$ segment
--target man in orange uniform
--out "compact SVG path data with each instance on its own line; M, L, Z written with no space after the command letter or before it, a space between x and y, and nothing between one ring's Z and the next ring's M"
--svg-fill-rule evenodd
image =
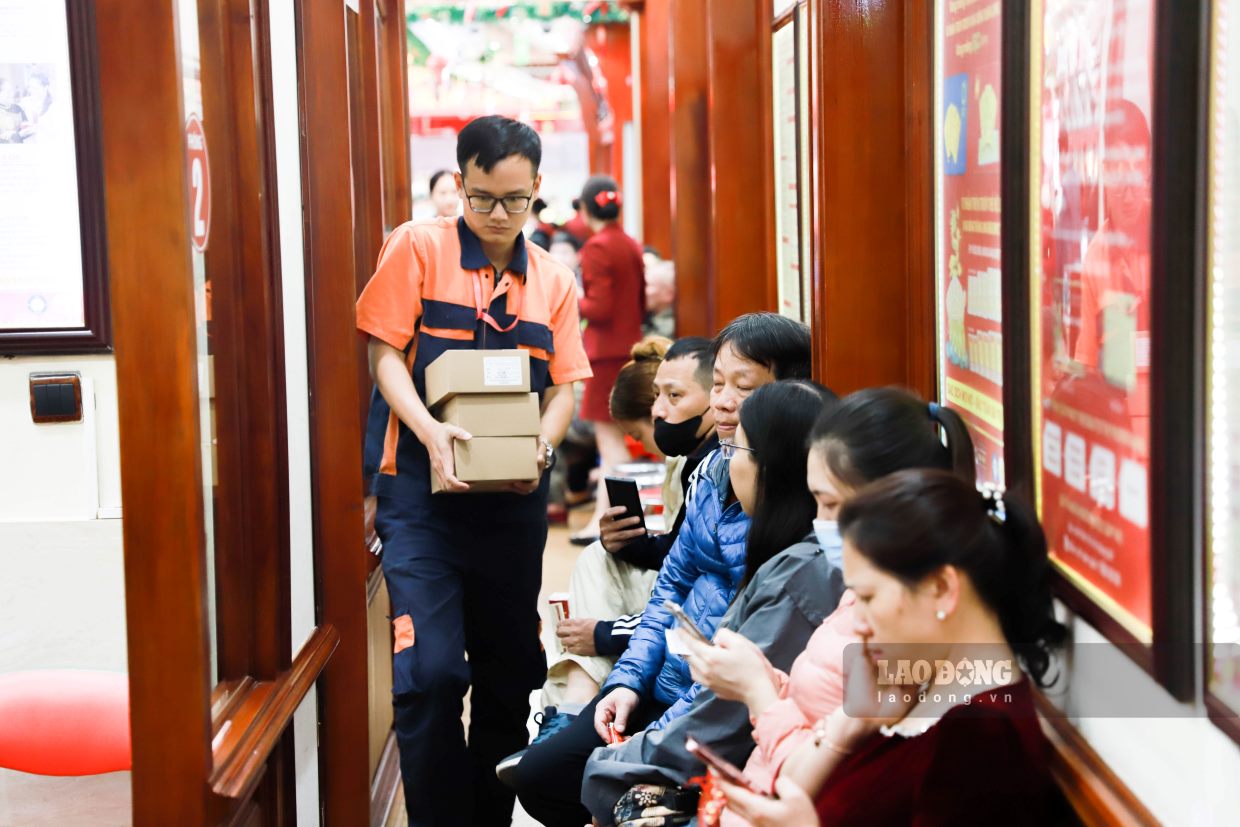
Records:
M547 664L539 643L537 603L546 533L547 468L570 423L574 406L572 383L592 376L582 343L573 273L521 236L526 212L539 191L541 148L537 134L525 124L495 116L473 120L458 135L456 187L466 206L461 217L402 224L385 241L375 273L357 302L357 327L370 336L370 367L377 384L368 421L366 458L377 500L376 529L383 544L383 567L391 598L395 636L394 693L395 722L410 827L509 824L515 795L499 783L493 771L498 760L525 745L529 692L541 685ZM454 474L454 440L471 438L463 430L434 420L424 405L424 369L446 350L520 348L530 351L531 388L543 398L538 455L539 481L516 484L505 493L472 493ZM461 724L463 696L472 687L468 748ZM431 496L432 468L452 493Z

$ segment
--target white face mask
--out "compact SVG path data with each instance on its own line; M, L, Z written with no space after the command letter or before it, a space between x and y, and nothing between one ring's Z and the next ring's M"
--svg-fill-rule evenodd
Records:
M842 549L843 541L839 530L837 521L815 519L812 524L818 545L823 549L829 562L838 567L842 567Z

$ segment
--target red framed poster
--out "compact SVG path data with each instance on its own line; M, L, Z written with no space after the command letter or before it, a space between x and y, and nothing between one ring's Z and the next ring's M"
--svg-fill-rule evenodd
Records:
M960 413L970 428L976 446L977 482L1005 485L1001 239L1001 147L1000 143L1002 48L1001 2L994 1L982 4L937 3L935 16L936 140L935 208L936 224L936 282L938 313L938 376L940 400Z
M1034 483L1053 563L1063 576L1138 643L1153 643L1151 508L1151 215L1154 12L1152 0L1045 0L1034 6L1032 21L1031 119L1034 132L1031 231L1034 235L1031 304Z

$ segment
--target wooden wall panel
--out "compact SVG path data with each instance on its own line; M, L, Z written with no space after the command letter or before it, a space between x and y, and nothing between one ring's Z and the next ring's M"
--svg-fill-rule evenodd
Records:
M937 312L935 279L934 184L933 43L933 2L905 4L904 37L905 178L904 197L905 201L906 287L908 298L908 338L904 383L929 399L935 397L937 386Z
M379 48L380 60L380 81L379 86L382 140L383 194L383 222L385 234L412 217L412 199L410 185L409 152L408 78L406 63L407 46L404 0L379 0L378 5L382 19Z
M127 631L133 758L133 823L138 826L207 824L209 801L206 780L210 773L209 668L201 462L198 417L196 325L187 220L187 187L181 82L174 4L135 4L119 0L101 0L93 6L97 17L107 233L118 388L122 492L128 516L124 523ZM135 42L143 43L142 60L133 60Z
M643 243L655 247L663 258L674 258L672 219L670 86L671 77L669 31L670 13L668 2L648 3L640 16L640 119L642 163L642 193Z
M776 309L772 296L774 287L775 256L772 212L765 203L772 193L773 162L767 137L770 133L772 86L770 58L770 0L710 0L708 7L709 106L708 125L711 172L710 182L714 289L714 329L747 312Z
M933 303L927 306L925 296L933 296L929 177L931 145L928 126L917 119L926 117L923 95L929 95L928 79L911 89L905 86L929 68L922 39L930 35L924 12L897 0L814 0L815 81L816 179L819 187L814 240L820 260L821 288L815 315L819 376L840 394L871 385L908 384L923 393L932 393L933 357Z
M672 131L672 173L673 233L677 285L676 318L678 335L712 336L716 331L715 307L716 296L713 286L713 257L710 185L708 87L707 0L678 0L671 5L670 34L673 87L669 101Z
M360 367L355 350L346 344L356 339L353 309L356 294L352 203L350 196L351 165L348 100L345 14L342 2L323 1L298 5L299 92L302 127L303 199L309 360L313 521L319 623L331 623L340 633L339 647L320 679L320 778L325 824L367 824L369 817L367 666L367 561L359 546L363 535L361 433L362 424L357 399Z

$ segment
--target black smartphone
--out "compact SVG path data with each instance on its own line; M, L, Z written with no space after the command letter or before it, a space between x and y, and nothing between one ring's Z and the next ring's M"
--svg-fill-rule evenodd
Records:
M740 769L710 748L700 742L692 736L686 736L685 747L688 752L701 760L707 765L715 769L721 778L729 783L736 785L755 793L760 793L743 774Z
M605 480L609 504L614 507L619 506L625 507L626 513L618 519L624 519L636 516L641 520L638 527L646 531L644 512L640 499L639 489L636 481L628 478L606 476Z

